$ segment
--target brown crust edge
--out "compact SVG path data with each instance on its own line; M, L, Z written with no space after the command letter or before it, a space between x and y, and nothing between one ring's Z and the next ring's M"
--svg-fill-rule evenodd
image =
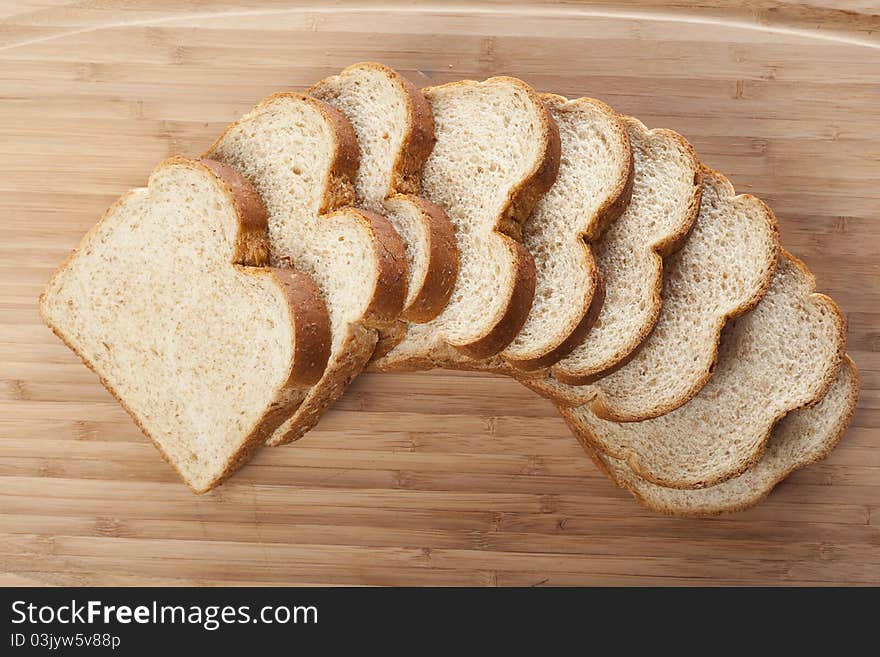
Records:
M847 323L845 317L833 299L815 291L816 281L814 276L802 261L782 249L780 255L793 263L810 281L811 292L806 297L818 304L825 304L836 317L838 321L837 352L834 362L827 372L816 394L806 402L778 413L768 424L755 452L736 467L728 470L724 474L706 478L696 482L688 482L667 480L653 475L641 466L635 453L616 453L606 448L591 431L572 418L572 407L559 407L559 411L566 423L579 440L586 441L595 449L626 463L635 474L648 482L669 488L686 489L701 489L722 483L741 474L755 464L762 456L775 424L786 415L795 410L812 406L820 402L832 385L845 356Z
M360 157L360 151L351 125L343 115L325 103L305 95L293 92L277 92L266 97L256 104L251 111L229 124L208 149L201 155L201 159L213 159L211 155L231 130L247 120L255 113L276 100L281 99L303 100L315 106L331 123L336 140L334 151L334 156L328 176L328 183L318 211L319 215L324 215L344 206L351 205L354 200L354 190L352 181L358 169Z
M450 345L459 352L470 358L482 360L490 358L500 352L512 341L522 328L528 316L534 297L536 282L536 271L534 262L530 254L524 246L518 242L508 240L507 245L512 252L516 270L514 283L504 315L487 335L466 345Z
M661 296L663 276L663 258L673 254L685 244L694 226L699 213L702 194L702 167L695 151L690 142L677 132L663 128L648 129L640 120L630 116L621 116L620 119L627 130L632 126L651 138L655 138L659 135L677 142L685 153L689 155L693 165L694 179L691 196L684 219L678 230L672 233L665 239L654 243L650 246L656 266L653 294L654 298L654 311L648 321L627 344L620 347L615 353L603 363L584 370L570 370L559 367L552 368L552 376L564 384L579 386L591 384L623 367L635 357L639 349L652 332L660 316L661 310Z
M505 76L498 76L487 79L485 83L502 82L516 86L526 93L536 107L542 124L541 137L543 148L542 156L529 173L515 186L508 193L507 202L497 221L497 232L521 244L521 227L531 214L538 201L552 186L557 179L561 158L561 141L557 124L537 92L524 82L516 78ZM452 83L444 86L453 86L462 83Z
M446 306L454 290L460 265L458 248L453 227L445 212L438 206L421 197L413 196L405 196L407 200L418 209L428 242L428 265L418 292L402 314L406 320L417 323L425 323L437 317Z
M312 386L320 381L329 360L331 349L331 328L328 310L323 297L317 285L310 276L294 270L272 268L270 271L284 291L290 307L293 320L294 336L294 364L287 385L293 388L302 388Z
M521 243L521 226L531 213L540 197L549 190L557 177L561 155L561 145L558 127L537 92L520 79L499 75L481 83L470 80L463 80L442 85L423 89L421 93L426 94L435 89L500 82L514 85L527 94L538 111L541 123L543 153L533 168L521 181L508 192L507 202L496 220L493 232L506 244L515 262L516 278L512 287L506 309L502 316L483 336L464 344L447 343L470 358L485 359L496 355L509 345L526 321L533 301L536 274L534 262L530 254Z
M702 175L716 178L727 193L726 197L732 202L757 204L772 242L768 255L768 266L763 277L751 296L738 306L717 318L714 333L714 346L706 362L706 366L703 376L692 384L688 390L677 399L637 413L624 411L614 405L600 388L590 404L591 411L602 419L618 422L635 422L655 418L668 413L682 406L698 394L710 379L716 367L720 337L724 327L731 320L755 308L764 296L772 283L778 259L783 252L780 245L778 224L772 210L761 200L751 194L736 194L733 186L723 174L702 165Z
M96 370L94 366L48 318L44 309L45 291L40 295L39 309L42 319L58 338L91 370L97 375L101 383L128 414L141 431L154 445L162 457L195 494L205 493L220 484L251 458L256 449L263 444L274 429L284 419L287 409L283 401L284 391L288 386L293 387L293 365L288 379L264 415L244 438L235 453L231 454L224 468L202 487L196 487L184 474L158 441L152 436L138 417L116 391L112 384ZM254 201L262 205L262 201L247 181L241 187L241 180L236 179L237 172L228 167L224 174L232 173L231 184L211 164L173 156L157 165L151 174L166 166L178 165L201 169L210 175L230 199L239 219L239 230L234 247L236 258L249 254L247 249L240 251L240 245L252 240L242 235L266 229L264 207L256 207ZM57 276L70 262L106 219L132 192L125 193L110 206L95 225L86 234L77 248L72 251L51 277L46 289L50 287ZM296 320L298 300L287 297L296 337ZM258 275L267 274L273 270L254 268L251 273ZM325 310L326 324L326 338L329 342L329 320ZM247 271L245 263L240 270Z
M353 181L359 165L359 148L353 126L343 114L326 103L308 95L290 92L281 92L269 96L258 103L254 110L229 126L207 152L207 157L230 130L266 105L280 98L287 98L309 104L322 114L330 124L335 138L334 157L327 178L326 190L318 212L320 220L331 220L333 216L346 215L371 233L377 264L377 275L373 293L361 317L347 327L346 349L331 369L325 370L319 380L311 388L303 401L295 400L280 412L266 442L274 446L287 443L299 437L314 426L328 406L342 394L348 384L363 368L366 362L363 358L350 358L349 353L372 352L377 342L379 330L394 325L403 308L406 296L407 269L404 242L385 217L353 207L354 199ZM295 419L295 425L281 434L277 433L278 428Z
M292 414L288 412L278 424L266 443L273 447L288 444L299 439L317 425L324 413L345 391L353 380L366 366L376 347L378 335L376 331L356 325L346 338L339 352L340 356L338 361L322 380L320 386L313 387Z
M524 374L535 373L550 367L577 347L584 339L597 320L605 299L605 285L603 277L597 267L593 267L590 276L592 280L592 290L586 310L581 319L567 337L552 350L541 356L529 359L515 359L504 357L505 361L514 368ZM585 244L586 250L590 247Z
M416 195L421 189L422 169L438 141L434 129L434 114L426 97L406 78L388 67L384 66L402 86L412 121L404 138L398 158L393 188L396 193L409 194L409 201L420 211L422 224L428 241L428 263L422 283L412 301L402 312L402 316L409 321L417 323L427 322L440 315L452 295L458 275L458 244L455 240L455 230L445 211L439 206Z
M578 232L576 238L584 252L585 262L589 262L590 276L592 282L590 294L585 297L580 319L562 340L554 347L544 349L542 353L521 357L512 357L502 353L502 357L515 368L527 372L531 372L549 367L572 352L584 339L597 320L605 297L604 279L595 262L591 246L614 221L618 219L628 206L633 189L634 173L634 161L629 136L617 113L604 102L587 97L571 100L556 94L543 93L539 96L545 101L553 101L560 105L560 111L569 111L581 105L590 105L603 112L614 125L624 146L625 164L611 192L592 218L587 229Z
M421 179L421 172L436 143L435 126L433 112L426 98L409 80L392 69L383 65L377 65L388 74L402 87L407 104L408 114L412 119L405 134L398 156L388 197L394 193L417 195L420 191Z
M378 273L373 296L364 313L362 325L373 328L384 328L396 322L402 312L407 293L407 264L404 244L401 237L385 217L370 211L352 208L346 208L340 211L355 217L372 233L378 264Z
M433 113L427 100L409 80L390 67L374 61L362 61L347 66L338 73L323 79L309 87L305 93L311 97L323 83L356 71L368 69L381 73L402 90L410 119L407 125L386 192L386 198L395 194L418 194L420 187L420 177L421 171L436 142Z
M368 63L382 70L401 86L407 104L408 114L411 118L399 152L388 196L403 195L420 212L420 220L428 241L428 259L425 276L410 304L403 309L401 314L404 319L416 323L425 323L437 317L444 309L452 294L458 274L459 264L458 248L452 223L442 208L418 196L421 184L421 172L436 143L435 126L433 112L426 98L412 82L392 69L382 64Z
M607 466L602 455L587 445L583 447L590 457L612 482L629 492L638 503L649 510L666 515L682 517L707 518L727 513L741 512L754 507L766 499L780 483L796 471L810 466L828 457L844 436L852 421L859 398L860 378L855 362L845 353L842 366L851 369L851 384L846 407L840 418L831 438L820 452L806 460L792 465L771 481L767 487L755 492L756 494L732 505L716 507L708 510L693 511L678 509L654 503L625 480L619 480Z

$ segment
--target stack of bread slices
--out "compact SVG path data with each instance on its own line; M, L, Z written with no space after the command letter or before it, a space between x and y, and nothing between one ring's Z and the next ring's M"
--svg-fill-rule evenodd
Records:
M384 65L361 62L301 93L274 93L230 126L200 158L172 158L156 166L146 187L130 191L111 207L52 278L40 300L44 320L96 373L192 489L207 492L246 461L258 446L287 444L309 431L359 372L450 368L503 373L551 400L590 456L611 479L653 510L698 516L742 509L757 503L788 473L828 455L851 420L858 394L858 373L845 352L845 320L833 300L816 292L814 279L803 263L782 248L772 211L756 197L737 193L726 177L703 164L683 136L616 113L601 101L538 93L520 80L504 76L419 89Z

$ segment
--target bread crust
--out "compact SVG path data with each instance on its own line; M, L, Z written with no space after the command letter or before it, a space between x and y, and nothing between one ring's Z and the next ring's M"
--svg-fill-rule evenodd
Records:
M325 102L304 94L274 94L270 99L286 95L293 98L306 101L322 113L331 125L335 141L335 153L334 162L328 177L329 182L322 214L326 214L328 219L341 213L349 216L359 223L371 234L377 261L378 273L373 293L363 317L363 325L375 328L381 328L395 321L402 311L406 296L407 268L404 245L400 236L385 217L370 211L351 207L355 200L353 181L357 173L360 161L360 150L354 129L348 119L340 112Z
M620 175L614 183L612 191L590 220L588 226L578 232L577 238L583 251L584 262L588 266L591 280L590 293L583 298L579 319L555 347L539 354L534 349L530 356L518 357L502 354L503 358L517 369L530 372L549 367L570 353L582 342L598 318L605 295L604 281L594 259L591 246L613 222L619 218L629 204L633 188L634 164L629 138L619 119L618 114L609 106L601 101L587 97L571 100L556 94L543 93L539 95L545 104L552 103L562 111L576 111L580 106L590 105L600 110L612 123L619 139L625 146L623 155L625 162Z
M653 330L659 318L661 310L661 296L663 276L663 258L672 255L685 244L699 214L702 192L702 182L703 168L691 144L683 136L671 130L661 128L649 129L639 120L630 116L621 116L620 120L626 126L637 129L654 138L659 137L677 142L683 151L689 155L694 177L685 217L679 228L664 239L651 245L656 274L652 291L652 313L649 320L629 342L619 347L614 354L603 363L587 369L572 369L559 364L551 369L552 376L562 383L575 386L588 385L620 369L632 360Z
M295 411L295 421L289 423L290 413L285 414L275 428L290 425L282 433L274 432L267 442L272 446L284 445L299 439L316 426L327 409L342 395L353 380L364 368L375 351L379 335L378 331L355 325L342 346L339 359L332 371L332 375L324 378L318 386L312 387L305 399Z
M330 324L325 305L313 281L302 273L265 268L268 258L268 243L266 213L262 200L250 184L235 170L219 162L172 157L162 162L153 170L151 177L164 167L181 166L205 172L230 201L238 221L238 230L235 237L233 262L229 264L250 275L271 277L283 290L288 304L294 338L294 352L287 379L267 407L266 411L243 439L235 453L231 454L223 470L203 486L194 485L150 432L109 381L105 378L60 329L52 324L45 311L45 291L40 297L40 313L45 323L80 360L97 375L101 383L129 415L141 431L155 446L163 458L195 493L204 493L217 486L246 462L290 411L288 401L303 382L318 378L326 365L330 341ZM52 276L47 288L68 265L83 245L87 244L102 224L134 190L124 194L112 204Z
M403 318L414 323L425 323L437 317L446 306L453 292L459 271L459 255L454 229L445 212L438 206L421 197L410 195L395 195L391 199L404 198L419 210L427 239L428 263L425 274L418 287L418 293L402 314Z
M606 286L600 271L596 269L594 274L593 295L586 312L578 326L560 346L545 357L536 359L535 363L538 368L547 368L574 350L584 339L596 322L604 304L606 293ZM528 371L532 364L528 362L520 368Z
M380 64L372 64L386 74L403 91L410 121L404 134L403 141L392 176L387 196L395 193L417 195L420 190L422 169L436 142L435 128L433 112L427 100L409 80L390 68ZM451 229L451 225L447 217L445 220Z
M686 517L711 517L726 513L740 512L756 506L769 496L775 487L794 472L814 464L828 457L843 437L852 420L858 402L860 382L859 374L856 365L848 355L844 354L842 367L848 367L851 373L851 379L845 408L838 421L830 439L826 442L822 450L807 460L793 463L786 469L780 473L764 488L751 491L751 495L740 499L730 505L720 505L710 509L697 511L689 509L663 505L644 495L636 487L626 480L616 477L605 461L603 456L587 444L582 443L587 453L600 470L616 485L629 491L638 503L650 510L667 515Z
M250 183L234 169L218 161L201 158L198 162L209 169L214 176L225 187L224 191L231 204L235 207L239 220L239 230L235 238L233 263L246 266L267 267L269 263L268 215L262 199ZM166 161L185 165L189 162L182 158L172 158Z
M453 226L441 208L419 197L421 171L436 142L433 113L427 100L410 81L385 65L374 62L360 62L345 68L337 77L352 71L371 69L385 75L402 93L409 118L386 192L386 198L400 198L408 201L419 211L422 228L428 241L428 259L425 276L420 282L411 282L417 290L412 300L400 313L403 318L416 323L423 323L435 318L445 307L453 291L459 268L458 251ZM399 330L393 330L380 340L385 347L385 353L403 338ZM312 94L322 85L323 80L310 87L307 93Z
M407 292L407 264L404 244L398 233L385 217L369 211L351 208L347 211L358 216L374 236L375 249L378 260L378 274L374 295L364 314L364 322L366 326L381 328L393 324L402 312Z
M295 346L294 363L288 383L291 387L304 388L315 384L321 379L330 356L331 346L331 331L328 311L323 296L314 281L306 274L290 269L270 268L271 273L284 290L290 306L294 324Z
M835 343L836 353L833 366L826 371L824 378L815 395L804 404L778 412L768 424L762 438L758 441L756 451L736 467L729 468L724 474L704 478L694 483L681 480L664 479L653 474L639 462L637 454L630 452L615 452L602 443L589 428L577 421L573 416L573 408L560 406L558 408L566 423L579 440L596 450L625 462L636 475L649 482L669 488L688 489L700 489L719 484L741 474L756 464L763 455L774 426L783 417L792 411L812 406L820 402L832 385L845 355L846 337L846 319L833 299L823 294L815 292L816 280L803 262L782 249L779 257L789 260L809 281L810 293L806 296L817 305L823 305L835 316L838 329Z

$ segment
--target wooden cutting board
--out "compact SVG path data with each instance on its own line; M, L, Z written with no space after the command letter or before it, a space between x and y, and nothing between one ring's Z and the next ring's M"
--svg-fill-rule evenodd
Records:
M711 584L880 584L880 125L880 44L877 15L866 2L850 2L846 12L823 8L821 1L739 3L710 0L699 14L665 2L535 5L334 4L316 9L272 1L202 3L15 0L0 10L0 363L0 584ZM423 84L502 74L521 76L540 90L602 98L621 111L686 134L706 163L728 174L738 189L762 196L779 216L784 245L809 263L822 290L837 299L849 319L849 350L862 372L861 401L851 430L829 460L795 474L754 511L708 520L665 518L644 510L595 470L549 404L504 378L450 373L362 376L313 433L291 448L265 449L229 483L206 497L189 493L88 370L40 322L35 301L49 274L118 194L144 182L153 165L170 154L199 154L226 124L273 90L302 87L357 60L380 59Z

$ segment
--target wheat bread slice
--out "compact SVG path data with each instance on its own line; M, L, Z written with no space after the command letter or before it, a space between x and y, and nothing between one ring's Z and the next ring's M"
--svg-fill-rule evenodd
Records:
M620 207L623 211L586 248L595 251L595 265L588 249L581 276L573 275L574 282L565 280L551 265L551 275L544 276L544 267L538 266L538 288L554 298L550 306L575 308L575 316L584 317L577 301L577 281L597 273L605 289L604 302L594 301L588 313L596 321L572 351L552 368L562 367L571 376L595 377L596 373L621 365L651 330L659 314L663 255L668 255L681 246L696 219L701 191L700 165L690 144L675 132L661 129L649 130L633 117L617 117L605 106L587 98L565 104L582 110L555 117L561 126L563 160L557 181L526 223L527 232L541 208L552 217L548 222L553 225L586 221L572 211L581 204L589 208L591 203L572 199L571 188L588 189L593 196L592 208L601 212L587 223L601 223L602 209ZM487 370L512 376L544 395L560 401L574 397L574 401L584 403L594 397L594 388L561 384L547 369L524 372L497 358L461 364L469 369ZM621 141L614 139L620 126L625 129L632 148L633 171L630 199L626 191L617 197L614 182L626 168L626 153L621 152ZM538 251L551 260L556 248L539 245ZM592 178L596 158L608 160ZM551 243L559 242L566 233L560 229ZM555 189L567 191L561 199Z
M846 355L843 365L829 391L817 405L790 412L775 425L765 450L759 461L740 475L717 485L695 490L667 488L653 484L637 476L624 462L586 447L598 466L618 485L628 490L646 508L665 514L684 516L708 516L745 510L758 504L768 496L775 486L795 471L826 458L840 441L850 423L857 404L859 393L858 372L852 360Z
M270 269L266 210L256 192L238 173L218 163L173 158L160 164L152 173L147 187L130 191L112 205L53 276L39 302L46 323L97 375L186 483L196 492L208 491L241 465L286 416L302 391L319 380L329 355L330 331L328 312L313 280L291 269Z
M746 194L738 195L724 176L704 166L702 170L702 193L698 216L684 245L664 260L660 314L651 332L632 354L589 386L570 386L556 380L524 381L527 385L560 403L572 405L589 404L595 414L606 419L625 422L638 421L662 415L682 406L704 386L712 374L721 330L727 321L753 308L762 297L771 282L779 248L777 225L771 210L757 198Z
M671 255L682 246L698 215L702 190L700 165L692 146L679 134L667 129L649 129L634 117L620 117L632 145L635 172L632 197L625 211L592 246L597 264L605 283L605 299L594 326L572 352L551 369L552 378L574 385L588 384L622 363L642 343L656 323L660 313L663 263L663 257Z
M582 341L550 370L517 378L528 387L553 401L575 405L590 402L597 392L588 384L624 365L652 330L660 315L663 265L663 257L671 255L683 245L698 215L702 186L700 163L691 145L679 134L667 129L649 129L636 118L624 116L619 118L627 132L632 149L634 171L631 199L620 217L607 228L593 245L593 251L604 285L605 297L595 322Z
M535 262L522 244L522 225L541 196L550 188L558 172L560 143L557 127L537 93L519 79L498 76L482 82L464 81L423 89L434 115L437 142L422 171L422 195L444 209L455 228L461 266L453 293L443 312L431 322L409 326L405 339L372 366L379 371L455 366L461 355L476 359L490 358L508 346L525 322L532 303L535 286Z
M817 402L826 394L839 370L844 353L846 322L833 300L815 292L815 280L803 263L783 251L770 287L760 304L752 311L732 321L723 331L715 372L701 392L683 406L663 416L639 422L619 423L599 418L588 406L560 407L561 414L579 439L608 455L624 461L639 477L656 484L672 488L695 489L716 485L741 474L759 461L774 424L789 412Z
M441 208L418 196L422 168L435 143L433 114L427 100L409 81L388 67L374 62L364 62L349 66L338 74L319 81L306 93L329 104L344 114L352 124L360 147L360 164L354 183L355 205L385 215L404 240L408 268L407 295L402 313L404 319L414 322L425 322L437 316L445 306L452 292L458 272L458 254L453 226Z
M332 332L331 354L322 379L305 394L294 414L275 431L268 443L281 444L297 439L316 424L328 406L338 397L373 355L381 329L394 326L405 303L407 270L404 244L388 220L373 212L354 208L354 179L358 170L359 150L353 127L343 114L316 98L296 93L277 93L263 100L250 112L229 126L205 155L236 167L260 193L267 205L270 241L270 258L273 263L290 262L313 277L327 302Z
M521 370L532 371L552 365L579 344L592 326L601 307L604 295L602 278L591 248L609 226L615 222L628 204L632 187L633 161L629 138L617 114L603 102L584 97L572 100L554 94L542 94L541 97L557 124L561 140L561 161L557 178L550 190L539 200L523 229L523 243L534 259L536 267L536 286L533 304L523 327L501 355L504 360Z

